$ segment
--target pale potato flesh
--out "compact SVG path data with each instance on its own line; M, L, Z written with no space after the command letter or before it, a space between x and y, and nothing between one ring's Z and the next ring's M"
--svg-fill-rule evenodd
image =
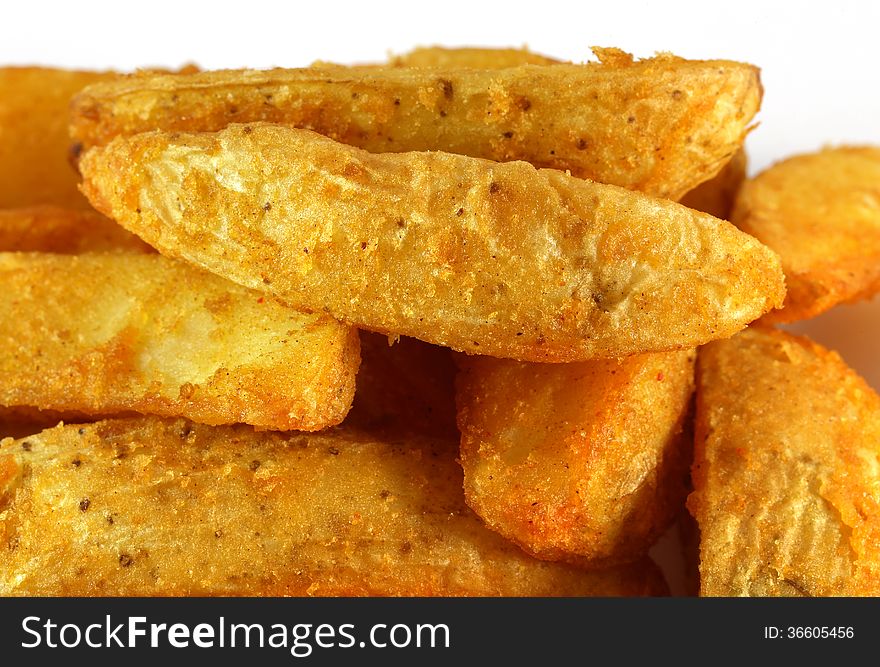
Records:
M118 138L106 147L93 149L83 157L84 191L96 207L167 255L179 257L248 287L271 293L296 308L327 313L363 329L409 336L462 351L523 360L560 362L623 356L641 352L688 348L735 332L781 302L784 289L776 255L731 225L674 203L518 162L498 163L445 153L371 154L305 130L262 124L234 126L216 133L185 134L157 132Z
M666 588L651 561L591 573L568 565L537 561L483 526L464 503L455 442L411 437L396 440L380 439L355 431L335 430L317 434L256 433L249 427L206 427L181 420L137 419L55 428L23 440L3 440L0 451L0 595L232 595L359 596L363 595L452 596L593 596L662 594Z
M157 255L119 254L54 255L37 253L0 253L0 392L0 404L103 415L129 411L170 416L184 416L208 424L247 423L265 428L314 430L340 423L351 405L359 356L357 332L324 315L306 315L278 304L270 298L194 268Z
M461 454L467 503L493 528L538 557L572 562L592 567L639 559L683 509L691 447L687 422L693 385L694 350L632 356L626 359L550 365L525 363L475 356L458 360L462 369L457 381L458 422L461 433Z
M789 322L811 318L839 304L869 298L880 291L880 147L842 147L789 158L771 167L742 186L732 219L735 224L776 251L781 258L788 289L784 308L767 316L768 321Z
M77 150L107 143L114 138L154 130L189 132L220 130L233 123L272 122L311 130L375 153L438 150L500 161L523 160L538 166L570 171L575 176L617 185L676 200L701 183L713 177L738 150L761 103L762 91L757 67L729 61L689 61L666 55L638 62L616 49L599 49L603 62L580 65L524 65L502 69L369 67L357 68L332 66L320 68L216 71L186 75L142 74L92 86L77 97L72 107L71 134Z
M880 596L880 398L839 356L804 338L777 331L755 328L701 349L698 361L696 443L693 477L694 491L687 502L700 527L701 594L707 596Z

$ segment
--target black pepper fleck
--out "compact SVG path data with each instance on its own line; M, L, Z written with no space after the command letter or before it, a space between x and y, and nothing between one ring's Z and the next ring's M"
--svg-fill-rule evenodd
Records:
M124 567L130 567L133 563L133 559L130 555L122 553L124 554L120 554L118 559L121 566Z
M452 99L454 95L454 90L452 82L446 79L439 79L438 82L445 98L448 100Z
M328 448L328 452L332 455L337 456L340 452L340 450L334 446L332 446Z
M90 500L87 498L85 498L79 501L79 508L81 512L85 512L89 509L90 505Z
M31 451L32 449L32 444L28 441L22 441L21 446L22 450L27 451Z
M255 471L259 469L262 463L258 460L254 460L249 464L249 468L251 471Z

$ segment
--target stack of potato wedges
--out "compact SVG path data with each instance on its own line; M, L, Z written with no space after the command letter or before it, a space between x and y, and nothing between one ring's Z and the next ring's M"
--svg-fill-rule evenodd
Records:
M681 561L694 564L694 593L711 596L880 595L880 397L834 353L774 327L880 291L880 148L846 147L790 158L748 181L744 145L764 94L756 66L721 60L691 61L664 54L640 61L614 48L593 49L598 61L575 65L521 50L423 48L376 66L321 63L298 69L105 73L29 68L0 69L0 445L0 595L639 596L668 594L667 582L647 551L674 525L684 534Z

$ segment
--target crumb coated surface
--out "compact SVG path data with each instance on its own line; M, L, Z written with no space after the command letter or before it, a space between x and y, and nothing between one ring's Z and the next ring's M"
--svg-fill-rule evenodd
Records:
M270 298L184 264L153 254L91 254L75 256L34 253L0 253L0 378L0 404L103 415L130 411L169 416L184 416L207 424L248 423L265 428L315 430L339 423L351 406L359 357L357 332L325 315L307 315L278 304Z
M91 149L81 161L85 192L96 207L167 255L179 257L246 286L274 294L296 308L327 312L340 320L381 333L406 335L462 351L529 361L561 362L624 356L640 352L687 348L732 334L782 301L784 290L778 257L730 224L667 201L516 162L498 163L439 152L375 155L306 131L274 125L236 125L217 133L183 134L158 132L118 138L104 148Z
M695 351L644 354L623 359L564 364L532 364L476 356L459 359L461 370L457 382L458 421L461 432L461 457L468 503L491 527L539 557L596 566L641 558L683 507L686 492L685 483L691 453L690 430L685 423L690 414Z
M728 340L714 342L701 350L698 363L696 446L693 474L694 491L687 502L699 525L701 536L701 594L708 596L847 596L880 594L880 398L835 354L803 338L772 330L750 329Z
M617 49L595 49L602 62L583 65L526 65L501 69L365 67L217 71L183 75L140 74L92 86L76 97L72 109L71 135L80 149L105 144L115 137L153 130L184 131L218 131L232 123L273 122L311 130L373 152L439 150L499 161L520 160L675 200L716 174L740 147L761 101L762 89L757 67L729 61L689 61L665 55L637 62Z
M880 291L880 147L841 147L793 157L776 164L742 186L732 218L735 224L777 252L782 260L788 291L783 309L767 314L766 321L791 322L814 317L838 304L869 298Z
M485 527L464 504L455 441L421 439L381 440L354 431L333 430L317 434L255 432L247 427L206 427L183 421L142 418L52 429L26 439L0 442L0 595L449 595L569 596L663 594L665 586L651 562L596 572L535 560Z

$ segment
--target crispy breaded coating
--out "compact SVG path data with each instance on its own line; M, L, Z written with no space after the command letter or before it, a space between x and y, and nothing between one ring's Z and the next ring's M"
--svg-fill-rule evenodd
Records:
M114 77L112 73L76 71L37 67L0 67L0 208L13 208L47 204L83 209L89 205L77 189L79 178L69 161L68 110L71 97L87 85Z
M532 361L562 362L688 347L731 334L781 302L784 291L781 270L773 253L733 226L676 204L519 162L497 163L444 153L371 154L307 131L272 125L238 125L214 134L151 133L118 138L106 147L90 150L81 162L85 193L96 207L168 255L184 259L248 287L270 292L296 308L327 313L361 328L409 336L462 351Z
M566 596L662 594L666 588L651 562L597 572L537 561L483 526L464 503L454 441L423 439L382 440L350 429L316 434L255 432L247 427L206 427L183 421L144 419L108 421L82 427L58 427L24 440L0 442L0 585L1 595L235 595L358 596L362 595L465 596L506 595Z
M390 339L384 335L360 331L361 364L357 374L355 395L352 407L345 420L345 425L358 427L371 432L401 431L451 439L458 439L454 387L456 367L450 350L407 337Z
M108 143L113 138L154 130L177 132L218 131L233 123L271 122L308 129L374 153L438 150L500 161L523 160L538 166L570 171L573 175L677 200L699 184L713 177L740 147L763 97L758 68L730 61L689 61L665 55L637 62L616 49L596 49L603 62L580 65L525 65L506 69L362 67L216 71L187 75L137 75L90 87L76 98L72 108L71 137L80 149Z
M0 252L14 251L77 254L88 252L137 252L144 253L155 252L151 247L113 221L92 210L80 210L47 205L15 209L0 210Z
M465 494L469 505L493 528L536 556L594 567L639 559L670 524L684 503L691 445L685 422L692 401L694 350L570 364L532 364L482 357L460 358L457 398Z
M732 211L737 194L746 177L748 160L744 149L740 149L718 174L712 179L703 183L688 193L679 202L690 208L704 212L724 220L730 220Z
M698 522L701 535L701 594L707 596L831 596L880 595L880 397L834 353L804 338L773 330L750 329L728 340L714 342L699 351L697 388L696 458L693 469L694 491L687 504Z
M0 404L103 415L129 411L168 416L184 416L207 424L248 423L264 428L314 430L340 423L351 405L359 356L357 332L325 315L307 315L278 304L274 300L213 275L154 254L91 254L75 256L34 253L0 253Z
M508 48L450 47L432 46L428 47L418 47L406 53L391 57L388 64L397 67L426 68L446 68L501 69L529 64L536 65L547 65L558 64L562 61L530 51L528 48Z
M767 316L768 321L789 322L810 318L838 304L868 298L880 291L880 147L842 147L789 158L771 167L742 186L732 219L734 223L778 252L781 258L788 288L784 308Z

